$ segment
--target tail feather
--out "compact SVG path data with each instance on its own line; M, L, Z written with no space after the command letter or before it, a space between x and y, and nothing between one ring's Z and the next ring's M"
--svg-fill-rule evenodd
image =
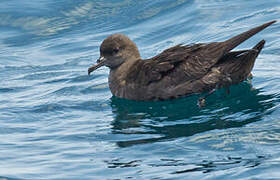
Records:
M272 24L276 22L277 21L273 21L266 23L260 26L254 28L250 30L233 37L228 40L225 41L224 43L225 43L227 47L226 48L226 52L228 52L239 45L240 44L248 39L257 33L261 31ZM260 46L263 43L259 42L261 43Z
M260 52L264 46L265 42L265 40L260 41L257 45L256 45L252 48L255 50L257 50L260 54Z

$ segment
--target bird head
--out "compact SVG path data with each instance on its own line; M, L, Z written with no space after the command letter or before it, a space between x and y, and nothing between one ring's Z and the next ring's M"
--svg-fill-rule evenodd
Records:
M97 63L89 68L88 70L88 74L102 66L106 66L112 69L118 68L120 65L128 61L131 61L136 60L140 58L140 55L137 47L135 43L126 36L122 34L113 34L105 39L102 43L100 47L100 56L98 60L96 61Z

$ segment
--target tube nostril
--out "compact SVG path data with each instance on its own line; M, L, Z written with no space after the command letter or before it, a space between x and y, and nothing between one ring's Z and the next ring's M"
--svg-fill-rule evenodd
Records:
M99 63L103 60L104 60L104 57L101 56L99 59L98 58L96 62Z

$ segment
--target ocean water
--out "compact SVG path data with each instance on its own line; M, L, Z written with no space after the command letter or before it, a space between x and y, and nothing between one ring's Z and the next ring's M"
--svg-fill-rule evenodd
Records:
M77 0L73 1L37 0L2 0L0 10L0 179L151 179L280 179L280 39L280 0L255 1L243 0L144 0L140 1L126 0ZM278 20L278 22L244 43L236 49L250 48L264 38L267 42L254 67L252 80L231 87L229 95L222 88L208 98L206 107L200 109L197 104L198 95L175 100L158 102L136 102L112 97L107 82L109 70L105 67L97 70L91 76L87 76L87 68L92 65L99 56L99 46L103 39L113 33L124 33L136 42L143 58L152 57L167 48L180 43L188 44L202 42L221 41L256 26L271 20Z

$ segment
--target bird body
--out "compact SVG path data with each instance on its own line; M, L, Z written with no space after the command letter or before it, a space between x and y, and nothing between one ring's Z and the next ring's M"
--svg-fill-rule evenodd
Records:
M127 37L121 34L114 34L105 39L101 45L100 52L101 55L97 64L89 68L89 74L96 69L104 65L110 68L109 81L109 86L113 95L122 98L134 100L163 100L177 98L188 95L210 91L217 88L228 87L233 84L237 84L245 80L250 74L255 62L255 60L265 44L264 39L251 49L238 51L230 51L234 48L249 38L275 22L276 21L272 21L252 29L227 40L222 42L204 43L185 45L177 45L167 49L158 55L149 59L142 60L139 52L135 44Z

